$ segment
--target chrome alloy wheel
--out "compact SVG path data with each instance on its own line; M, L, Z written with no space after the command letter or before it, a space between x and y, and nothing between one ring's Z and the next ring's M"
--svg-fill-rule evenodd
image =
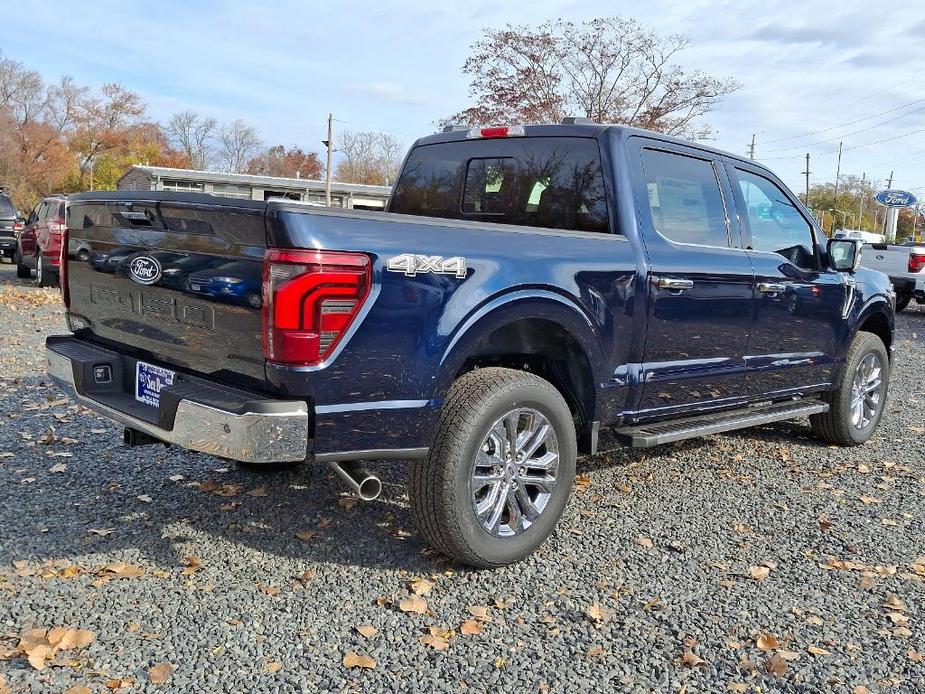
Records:
M473 464L470 486L472 507L479 522L485 531L494 537L509 538L523 533L536 521L546 508L556 486L559 463L559 444L554 428L545 416L534 408L516 408L505 414L494 423L482 443Z
M865 429L876 416L880 408L882 395L881 390L883 375L883 366L878 354L871 352L862 359L856 370L852 384L851 405L851 417L853 426L858 429Z

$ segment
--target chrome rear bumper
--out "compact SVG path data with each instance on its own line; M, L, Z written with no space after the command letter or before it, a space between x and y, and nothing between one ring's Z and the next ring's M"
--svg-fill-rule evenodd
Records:
M178 402L172 428L163 428L145 419L94 399L91 395L80 393L75 383L75 372L73 360L60 346L51 343L46 347L48 375L77 402L125 426L142 432L161 441L204 453L249 463L295 462L306 460L309 441L309 412L306 403L301 401L262 401L273 405L272 412L232 412L189 399L182 399ZM100 349L101 354L115 360L119 355Z

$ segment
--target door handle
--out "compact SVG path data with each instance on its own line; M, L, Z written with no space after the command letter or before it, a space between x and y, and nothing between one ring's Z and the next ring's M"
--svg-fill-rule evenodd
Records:
M693 288L694 284L692 280L667 277L659 277L657 280L657 287L660 289L666 289L672 291L683 291Z
M774 283L762 282L757 284L757 290L762 293L767 294L775 294L784 293L786 290L786 285L779 283Z

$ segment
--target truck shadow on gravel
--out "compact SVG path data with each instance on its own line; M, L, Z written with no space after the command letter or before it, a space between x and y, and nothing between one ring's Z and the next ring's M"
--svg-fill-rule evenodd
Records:
M177 570L188 556L199 556L204 563L222 563L227 555L246 551L271 562L273 557L283 558L294 579L301 571L326 563L385 569L430 572L446 569L448 561L425 546L415 532L405 490L406 463L396 462L369 463L383 479L384 491L379 500L366 504L349 495L327 466L308 464L286 471L260 473L228 461L157 445L128 449L121 444L121 430L88 412L68 413L69 403L37 410L27 409L37 403L61 400L59 391L39 378L22 380L18 388L1 393L0 407L4 413L17 413L0 431L0 451L14 452L14 457L0 457L0 481L7 501L0 505L0 527L5 528L0 543L0 562L22 559L45 561L99 553L147 562L164 570ZM646 451L619 448L611 437L603 437L603 453L579 459L578 473L625 467L644 461L657 466L682 452L687 459L698 455L722 458L723 437L691 440ZM755 438L782 445L815 443L805 423L787 423L724 436ZM251 559L250 564L264 582L270 580ZM50 441L42 442L50 427L55 427ZM67 468L59 472L51 471L62 462Z

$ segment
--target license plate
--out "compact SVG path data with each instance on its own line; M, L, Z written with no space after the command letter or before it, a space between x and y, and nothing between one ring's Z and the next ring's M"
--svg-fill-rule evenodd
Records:
M166 386L173 385L176 373L174 371L143 362L139 360L136 364L136 376L135 399L139 401L155 407L159 407L159 398L161 389Z

